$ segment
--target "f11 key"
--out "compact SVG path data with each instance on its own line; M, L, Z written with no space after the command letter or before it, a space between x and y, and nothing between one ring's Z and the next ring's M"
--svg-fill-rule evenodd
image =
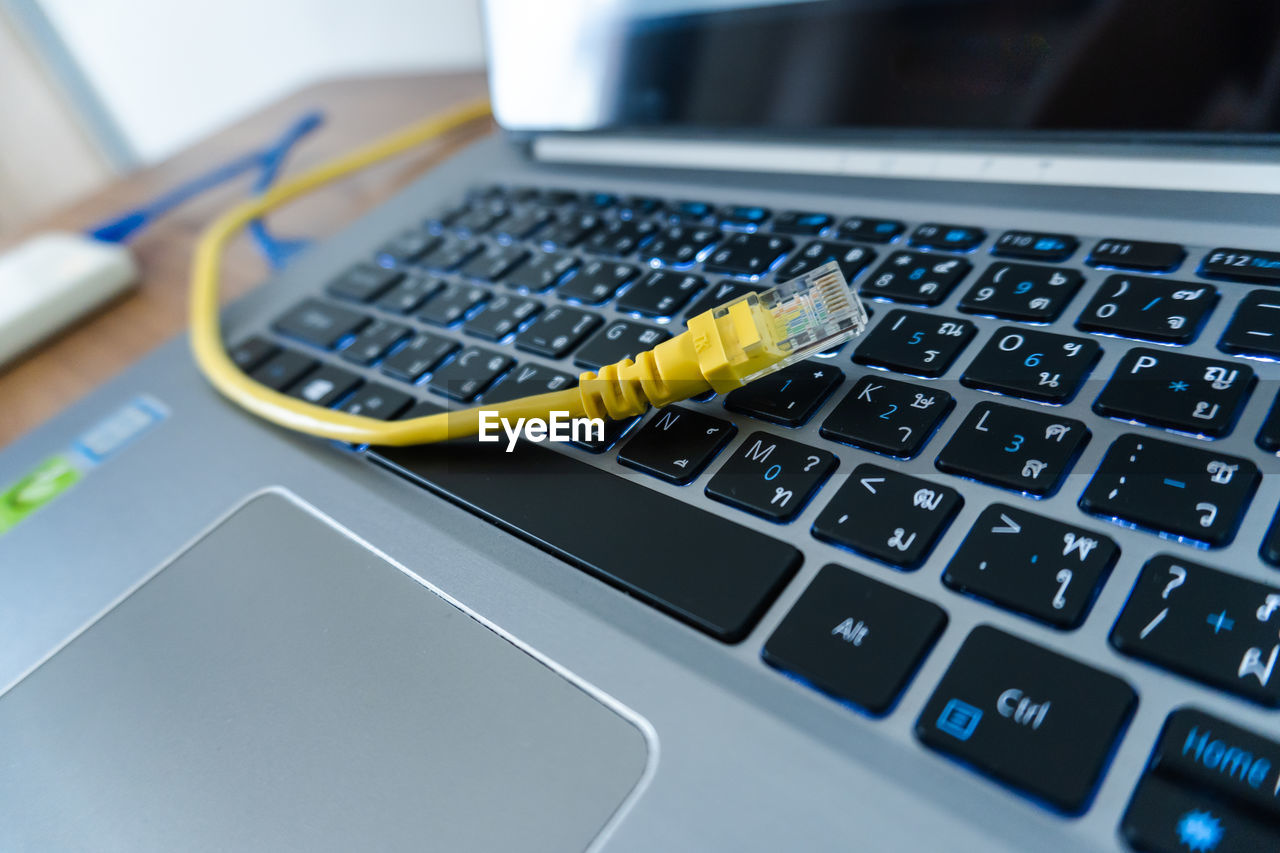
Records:
M1269 706L1280 706L1280 673L1276 672L1280 657L1280 586L1270 586L1163 553L1146 562L1124 609L1111 632L1110 641L1122 653L1137 657L1201 682Z

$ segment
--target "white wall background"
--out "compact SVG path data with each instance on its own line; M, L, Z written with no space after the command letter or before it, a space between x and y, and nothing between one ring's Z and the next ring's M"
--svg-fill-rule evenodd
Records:
M350 74L471 68L484 64L478 0L35 0L79 65L138 161L144 163L163 157L253 109L315 80Z

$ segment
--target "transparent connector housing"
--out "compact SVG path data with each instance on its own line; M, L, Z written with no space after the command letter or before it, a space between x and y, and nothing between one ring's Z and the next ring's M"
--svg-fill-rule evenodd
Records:
M769 328L762 343L777 356L775 361L765 368L747 376L744 381L750 381L835 347L864 332L868 318L862 303L849 287L837 263L833 261L758 294L750 294L742 298L749 302L756 302L763 311L758 314Z

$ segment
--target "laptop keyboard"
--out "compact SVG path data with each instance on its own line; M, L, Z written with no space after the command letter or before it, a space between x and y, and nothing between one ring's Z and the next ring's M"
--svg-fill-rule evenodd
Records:
M1280 588L1161 552L1161 538L1198 546L1206 563L1235 540L1261 481L1259 463L1280 447L1280 406L1261 401L1256 373L1242 357L1280 357L1280 293L1258 288L1240 298L1211 358L1178 351L1202 333L1226 290L1280 282L1280 254L1218 247L1197 258L1178 244L930 222L915 225L884 218L547 189L490 187L402 233L273 322L271 337L253 336L230 348L237 365L273 388L319 404L389 420L570 387L578 375L659 344L690 315L834 259L878 315L862 339L719 398L705 398L609 426L605 439L558 450L525 445L508 455L463 442L445 454L432 449L373 449L374 459L722 642L746 639L796 573L803 555L782 537L811 501L821 505L808 533L838 561L843 551L866 557L886 573L936 565L942 581L930 602L835 562L821 570L760 648L765 663L874 716L889 715L947 623L948 596L961 594L1066 632L1092 619L1115 621L1110 640L1117 652L1246 701L1280 707ZM972 631L915 724L919 741L1064 813L1085 811L1137 702L1124 678L985 625ZM1172 803L1218 797L1255 818L1257 806L1192 773L1174 777L1154 758L1125 819L1127 837L1154 832L1150 818ZM1121 612L1092 612L1122 549L1105 531L1113 524L1149 533L1149 558ZM1233 435L1247 406L1271 407L1249 458L1216 450L1213 440ZM1078 462L1107 419L1128 424L1090 471ZM938 545L973 494L984 498L958 549ZM1036 499L1083 486L1073 515L1034 513ZM965 406L933 381L955 368L961 385L996 395ZM1280 523L1249 545L1267 563L1280 566ZM626 545L647 529L674 543L659 556ZM891 462L932 454L932 476L907 475ZM1005 321L981 333L976 322L936 308L958 292L956 311ZM1073 315L1074 335L1036 328ZM1105 352L1122 354L1109 376L1094 372ZM1089 393L1092 403L1064 414L1060 407ZM1086 269L1056 266L1084 253ZM583 498L567 514L565 489ZM813 421L817 432L788 433Z

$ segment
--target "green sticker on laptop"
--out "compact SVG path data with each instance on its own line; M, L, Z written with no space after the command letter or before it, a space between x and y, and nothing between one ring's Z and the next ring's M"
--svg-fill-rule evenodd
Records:
M0 532L4 531L59 495L80 480L82 474L65 455L56 455L46 460L27 475L0 493Z

